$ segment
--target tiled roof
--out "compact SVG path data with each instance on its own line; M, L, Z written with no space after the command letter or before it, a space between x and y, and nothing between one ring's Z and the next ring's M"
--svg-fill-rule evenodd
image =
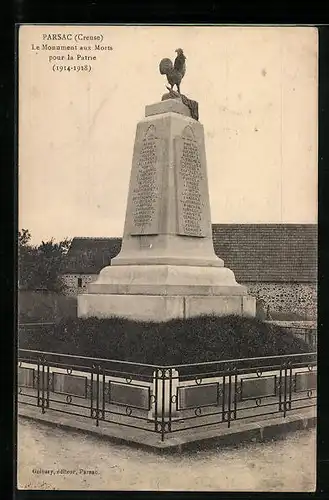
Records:
M61 269L62 273L73 274L98 274L103 267L110 264L110 260L118 254L121 248L121 238L108 238L74 237Z
M218 256L223 259L226 266L233 270L238 282L316 282L317 276L317 226L313 224L213 224L213 238L215 251ZM84 238L73 238L72 243L62 267L62 272L71 274L98 274L103 267L110 264L110 260L119 253L121 246L121 238Z
M225 265L234 271L237 281L244 282L316 282L317 278L317 225L311 224L213 224L213 238L215 251L224 261Z

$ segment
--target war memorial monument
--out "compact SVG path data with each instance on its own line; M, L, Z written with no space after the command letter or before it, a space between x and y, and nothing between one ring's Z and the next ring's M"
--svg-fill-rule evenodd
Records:
M198 103L189 99L180 93L180 84L186 70L183 49L176 49L177 55L174 64L167 58L160 62L160 73L165 75L170 86L160 102L146 105L144 118L137 125L121 252L109 264L101 270L96 281L88 285L87 293L78 296L78 316L83 317L124 317L136 320L165 321L174 318L185 318L209 314L255 316L255 298L248 295L247 289L236 282L234 274L214 252L209 197L204 132L203 126L199 121ZM175 84L178 91L172 90Z

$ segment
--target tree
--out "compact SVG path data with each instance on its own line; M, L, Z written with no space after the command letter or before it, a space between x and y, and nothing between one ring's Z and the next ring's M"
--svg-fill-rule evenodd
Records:
M19 288L26 289L31 288L34 280L35 268L35 264L37 260L36 253L36 247L33 247L30 242L31 238L31 235L29 231L23 228L22 231L19 231L18 238L18 276Z
M22 229L22 231L19 231L19 246L22 247L26 247L29 243L31 239L31 235L29 231L26 229Z
M71 241L69 239L65 239L57 243L53 239L43 242L38 246L31 245L31 235L28 230L23 229L19 232L18 239L19 267L19 288L32 290L41 289L58 292L62 292L64 288L64 284L61 278L60 272L64 257L69 249Z

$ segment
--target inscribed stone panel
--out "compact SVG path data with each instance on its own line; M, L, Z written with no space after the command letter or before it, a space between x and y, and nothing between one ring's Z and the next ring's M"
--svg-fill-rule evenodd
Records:
M131 235L159 234L159 229L160 206L162 187L162 165L160 164L161 152L160 150L161 140L155 136L155 126L150 126L145 135L142 141L141 146L134 161L133 171L132 190L131 194L132 198L131 203L132 228Z
M207 226L206 203L208 198L205 165L202 164L200 150L199 146L190 127L186 127L181 137L175 138L176 172L177 201L178 234L197 237L205 237L207 234Z

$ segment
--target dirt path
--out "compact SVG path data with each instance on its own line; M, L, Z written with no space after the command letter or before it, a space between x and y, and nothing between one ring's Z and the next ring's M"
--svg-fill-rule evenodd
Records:
M160 456L121 445L115 445L100 438L58 429L23 419L19 419L18 440L18 487L22 489L52 489L133 490L246 491L315 491L315 430L302 431L289 435L286 439L265 443L250 444L237 448L217 449L173 456Z

